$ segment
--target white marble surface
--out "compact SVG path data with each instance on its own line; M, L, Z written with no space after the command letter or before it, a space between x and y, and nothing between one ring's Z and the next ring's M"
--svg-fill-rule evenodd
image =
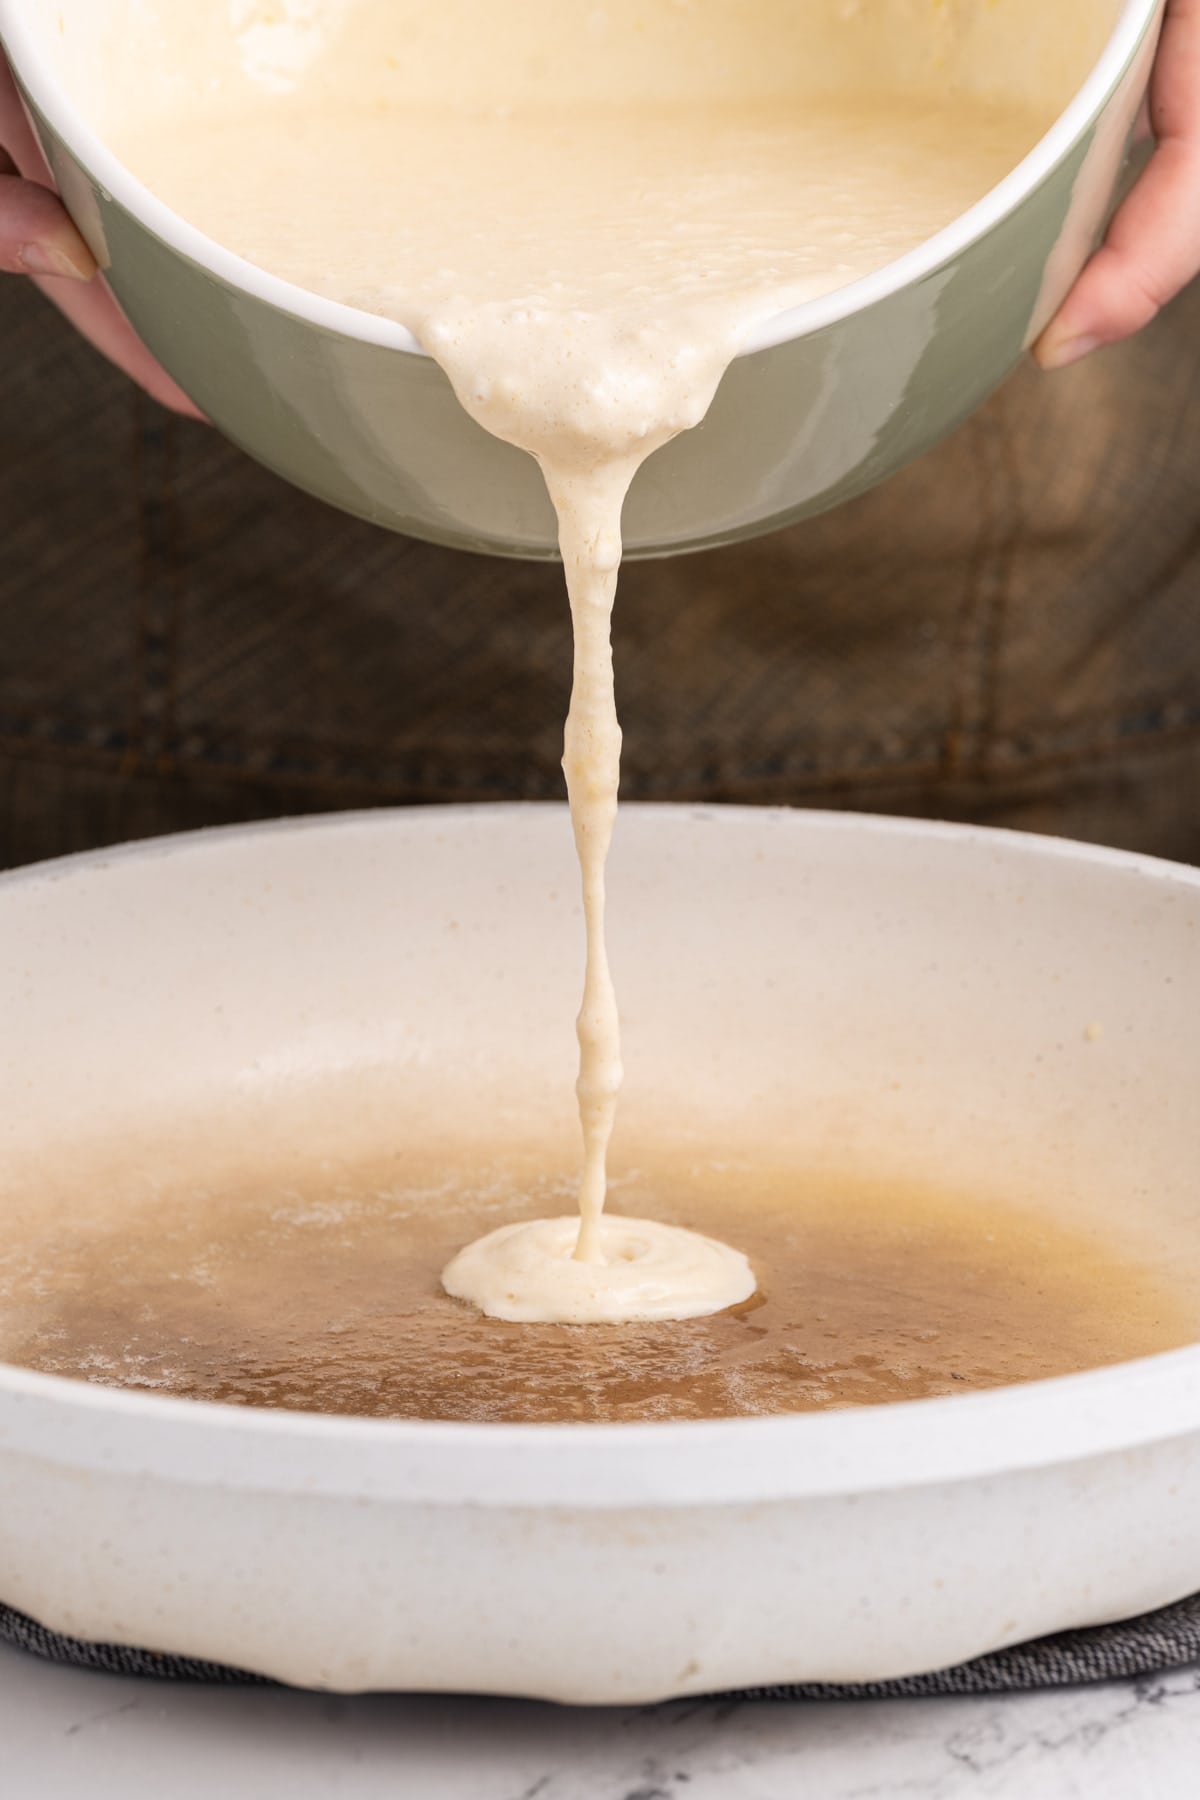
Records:
M6 1800L126 1800L149 1793L180 1800L479 1800L953 1800L1193 1800L1200 1791L1200 1668L1142 1682L1032 1696L844 1705L690 1704L591 1712L512 1702L432 1698L341 1699L268 1690L177 1689L55 1669L0 1649L0 1791Z

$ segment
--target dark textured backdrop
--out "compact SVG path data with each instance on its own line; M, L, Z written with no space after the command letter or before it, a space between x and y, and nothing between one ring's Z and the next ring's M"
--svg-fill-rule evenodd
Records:
M827 518L739 548L627 570L618 604L617 649L629 795L834 805L985 820L1094 838L1200 862L1200 293L1193 292L1139 342L1054 379L1026 370L951 442L878 492ZM132 391L20 281L0 277L0 621L0 864L166 830L312 809L560 793L558 761L569 674L569 623L558 570L468 557L385 535L292 492L202 427L171 419Z

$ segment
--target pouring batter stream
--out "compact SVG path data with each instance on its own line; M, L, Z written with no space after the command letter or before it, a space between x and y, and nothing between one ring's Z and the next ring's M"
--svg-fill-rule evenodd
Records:
M448 1291L504 1319L588 1321L694 1317L749 1298L756 1279L741 1253L682 1229L605 1215L606 1158L621 1082L620 1024L605 940L605 864L616 815L621 743L614 693L610 627L620 559L622 506L633 476L658 447L703 420L727 366L759 322L865 274L925 239L976 200L1029 150L1047 121L1037 109L990 107L969 96L759 98L700 105L644 99L570 107L532 99L511 107L421 103L365 106L338 84L338 63L311 71L296 91L239 113L216 93L209 108L121 126L115 147L153 190L209 235L275 274L339 301L401 320L444 369L464 407L485 429L537 458L556 510L575 633L574 685L563 758L583 887L588 942L578 1087L584 1154L579 1217L505 1226L455 1256L443 1275ZM363 181L362 170L404 170L405 180ZM743 47L751 19L728 14ZM749 9L765 32L773 8Z

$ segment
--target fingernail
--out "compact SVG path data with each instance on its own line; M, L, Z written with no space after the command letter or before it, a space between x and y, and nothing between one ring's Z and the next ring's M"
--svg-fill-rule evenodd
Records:
M1034 349L1035 358L1043 369L1052 370L1064 368L1081 360L1102 346L1103 340L1095 334L1081 334L1073 337L1067 336L1060 339L1044 338Z
M59 246L32 242L23 246L19 253L19 261L26 271L36 276L62 278L85 282L91 281L96 271L94 263L89 253L82 246L72 254Z

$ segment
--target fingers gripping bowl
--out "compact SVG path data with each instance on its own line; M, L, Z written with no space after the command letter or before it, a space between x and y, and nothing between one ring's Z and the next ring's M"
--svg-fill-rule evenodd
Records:
M987 1393L797 1416L608 1426L423 1423L211 1405L0 1367L0 1596L51 1626L85 1637L192 1654L316 1686L501 1691L600 1704L799 1679L864 1680L927 1670L1048 1631L1135 1614L1200 1587L1200 1346ZM1194 1083L1200 1040L1194 981L1200 874L1135 857L982 831L827 816L631 808L614 851L614 952L626 1000L631 1106L646 1093L683 1147L698 1132L787 1144L815 1171L861 1162L899 1181L931 1177L1033 1194L1049 1216L1122 1239L1200 1291L1200 1203L1194 1155ZM140 1145L186 1143L197 1119L269 1144L282 1132L394 1143L436 1115L530 1116L553 1145L574 1142L563 1037L579 972L571 845L560 808L375 816L202 835L25 871L0 882L0 1130L7 1181L28 1170L34 1212L56 1166L91 1168L96 1143L118 1144L133 1179L148 1179Z
M625 511L626 551L651 555L734 539L820 511L878 482L962 420L1008 372L1069 291L1111 203L1151 62L1163 0L1077 0L1048 9L1037 0L945 8L929 59L912 52L924 7L906 0L864 10L816 0L787 12L820 37L834 68L865 33L879 37L887 62L930 90L948 82L985 103L1037 89L1046 131L1018 167L949 227L876 273L767 322L729 368L706 422L656 453L634 483ZM353 33L380 0L328 0L324 9L277 9L273 26L248 8L173 8L169 0L0 0L0 31L54 173L74 215L138 332L209 418L260 460L333 504L396 529L466 547L530 556L554 555L555 521L535 465L464 416L445 377L401 325L310 294L233 255L180 219L127 172L106 144L106 129L129 92L160 89L169 109L181 66L164 52L164 20L193 19L186 79L272 100L272 85L324 50L323 31ZM408 33L399 62L422 55ZM293 32L277 50L271 32Z

